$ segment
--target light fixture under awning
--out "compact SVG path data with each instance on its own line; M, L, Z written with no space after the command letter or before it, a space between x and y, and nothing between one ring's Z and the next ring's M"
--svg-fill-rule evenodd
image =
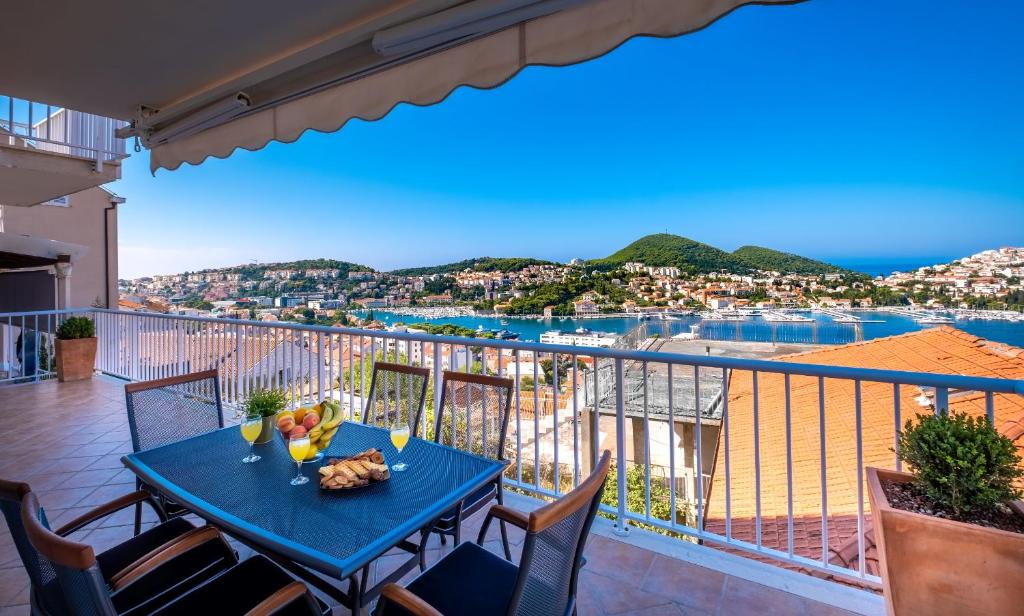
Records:
M272 100L263 100L253 91L252 104L224 122L197 132L191 131L155 145L151 151L151 170L178 168L182 163L199 164L209 157L225 158L238 148L257 151L272 141L291 143L308 130L335 132L351 119L378 120L401 102L423 106L437 103L461 85L483 88L498 87L528 65L566 66L598 57L636 36L672 37L698 30L744 4L793 4L792 0L494 0L479 0L448 9L457 18L446 22L440 14L378 32L371 45L377 61L357 74L338 76L316 88L305 84L302 90L286 94L276 93ZM469 14L474 5L493 10ZM525 21L509 24L510 17Z

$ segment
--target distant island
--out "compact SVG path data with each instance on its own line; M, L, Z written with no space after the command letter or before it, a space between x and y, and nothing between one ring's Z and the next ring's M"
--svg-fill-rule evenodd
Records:
M608 256L563 264L529 257L478 257L451 263L382 272L368 266L335 259L314 259L275 263L258 263L120 281L123 308L164 311L185 310L246 318L286 319L312 323L350 322L352 311L422 307L452 307L486 313L525 316L585 316L663 311L728 310L743 308L851 308L893 305L1021 310L1024 306L1024 248L990 250L944 264L874 278L829 263L752 244L730 252L684 237L663 233L644 236Z

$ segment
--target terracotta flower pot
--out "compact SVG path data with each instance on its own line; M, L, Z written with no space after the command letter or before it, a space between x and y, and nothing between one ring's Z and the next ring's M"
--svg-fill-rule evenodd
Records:
M882 488L881 480L903 483L913 480L912 474L868 467L868 487L888 614L897 615L927 614L931 616L1002 615L1020 615L1024 609L1019 587L1024 576L1024 534L959 522L892 508ZM1013 503L1016 514L1024 517L1024 503Z
M56 339L56 358L58 377L59 382L84 380L92 377L94 369L97 346L97 337L64 340Z

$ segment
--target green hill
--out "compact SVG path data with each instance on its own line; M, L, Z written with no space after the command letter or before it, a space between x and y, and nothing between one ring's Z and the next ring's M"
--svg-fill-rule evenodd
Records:
M784 273L811 274L833 273L845 271L841 268L824 262L792 254L758 246L743 246L732 253L733 257L750 268L761 270L776 271Z
M484 272L498 271L506 272L519 270L531 265L549 265L553 262L529 258L504 258L480 257L442 265L399 269L395 270L389 273L399 276L424 276L436 274L456 273L468 269Z
M679 236L664 233L645 236L607 257L590 261L590 265L598 267L618 267L628 262L640 262L652 266L674 266L693 273L707 273L725 269L732 271L748 268L741 264L729 253L709 245Z
M242 274L244 280L254 280L261 279L265 271L269 270L288 269L302 271L309 269L339 269L339 278L345 279L350 271L375 271L371 267L339 260L319 258L286 262L249 264L220 269L231 272Z

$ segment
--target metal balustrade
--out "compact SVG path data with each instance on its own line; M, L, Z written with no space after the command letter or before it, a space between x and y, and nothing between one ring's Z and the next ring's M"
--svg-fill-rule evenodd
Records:
M512 463L506 475L506 487L542 497L554 497L574 487L586 476L601 448L612 448L615 457L614 490L609 490L601 513L614 519L617 531L624 535L637 526L813 572L877 587L881 580L865 570L866 476L863 456L862 391L867 384L883 384L892 395L893 424L868 426L868 438L883 434L894 450L886 465L899 469L897 435L908 410L900 408L901 388L919 389L929 412L940 412L953 396L982 391L986 414L993 420L995 394L1024 395L1024 381L606 348L579 347L402 332L89 309L0 314L5 381L36 380L52 376L52 367L26 374L24 355L15 354L12 336L32 336L48 347L58 322L68 315L89 313L96 323L98 342L96 370L128 380L148 380L212 368L220 370L224 404L237 405L257 386L285 390L294 404L309 404L328 397L341 402L349 419L360 415L373 361L384 359L432 369L424 433L438 409L442 370L481 371L514 378L516 383L508 438ZM855 427L855 453L836 465L826 419L830 396L839 390L854 397L853 416L839 418ZM836 513L845 513L847 533L856 528L859 564L853 570L830 562L829 541ZM828 473L852 473L857 484L855 510L840 512L830 509ZM818 468L793 468L792 436L795 430L816 430ZM747 487L732 485L736 464L752 462L754 511L736 511L736 499L751 497ZM776 516L777 537L766 536L763 509L768 493L786 495L786 513ZM797 545L793 531L798 517L820 528L820 548ZM749 424L753 427L753 460L739 460L732 451L738 430ZM730 416L730 386L748 388L753 401L749 413ZM794 473L812 476L821 489L812 504L794 492ZM708 520L714 474L724 476L723 510ZM784 404L784 426L763 426L761 415L768 404ZM761 462L774 453L786 457L785 474L768 475ZM802 403L817 422L794 426L792 414ZM769 451L774 442L761 439L766 430L783 431L782 451ZM783 387L783 400L763 400L767 386ZM815 394L794 401L790 392L809 389Z
M93 160L101 167L103 162L117 161L127 157L126 140L116 137L115 131L128 124L123 121L68 109L57 106L0 95L0 144L27 148Z

